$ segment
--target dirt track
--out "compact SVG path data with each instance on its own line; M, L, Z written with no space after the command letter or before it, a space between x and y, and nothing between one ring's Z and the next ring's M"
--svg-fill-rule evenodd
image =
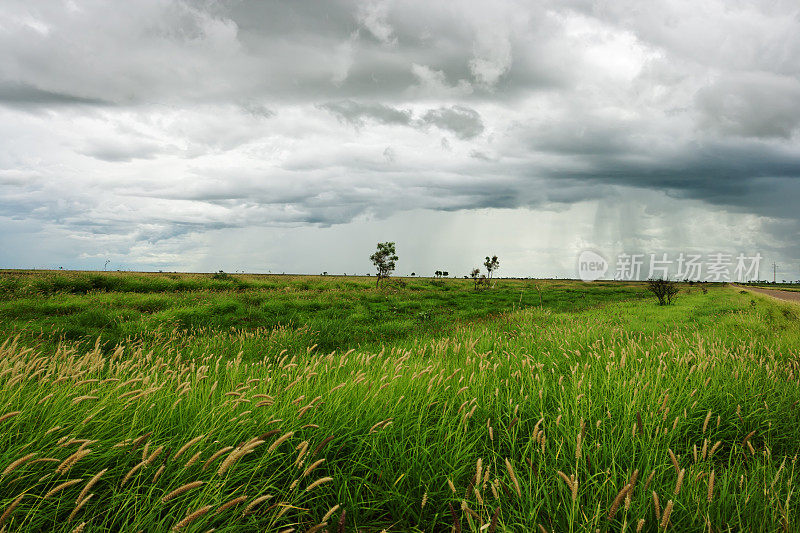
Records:
M768 289L753 287L746 287L737 285L737 287L745 290L767 295L778 299L796 303L800 303L800 292L778 290L776 289Z

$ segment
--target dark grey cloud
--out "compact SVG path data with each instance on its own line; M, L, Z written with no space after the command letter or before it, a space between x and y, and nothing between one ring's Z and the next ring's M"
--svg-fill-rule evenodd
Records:
M372 103L359 103L352 100L344 100L344 101L324 103L318 107L332 113L344 121L356 126L363 127L368 119L381 124L406 125L411 125L412 115L411 110L406 110L396 109L388 105Z
M427 128L431 125L455 134L459 139L472 139L484 132L484 126L479 113L475 110L465 106L457 105L427 110L418 117L414 118L412 111L405 109L397 109L388 105L371 103L361 103L351 100L326 103L318 107L333 114L342 120L357 127L364 127L368 121L386 125L410 126L416 128Z
M97 98L85 97L73 94L45 90L26 83L0 81L0 105L22 108L30 107L76 105L93 106L101 106L110 105L107 101Z

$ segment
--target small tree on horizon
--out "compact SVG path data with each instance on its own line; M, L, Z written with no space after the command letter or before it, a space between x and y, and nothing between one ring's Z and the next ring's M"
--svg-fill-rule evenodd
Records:
M478 281L480 273L480 269L476 267L472 269L470 273L470 277L474 280L474 288L477 289L478 287Z
M488 273L487 278L491 280L493 271L499 268L500 264L497 256L493 255L492 257L486 256L484 263Z
M398 257L396 254L395 243L392 242L377 243L377 251L369 257L377 269L377 274L376 287L379 287L381 279L386 278L394 271Z

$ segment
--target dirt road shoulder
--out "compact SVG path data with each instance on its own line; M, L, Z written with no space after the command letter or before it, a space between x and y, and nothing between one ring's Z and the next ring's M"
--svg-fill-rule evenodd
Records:
M800 292L794 291L788 291L747 286L735 285L735 287L752 292L766 295L778 299L795 303L800 304Z

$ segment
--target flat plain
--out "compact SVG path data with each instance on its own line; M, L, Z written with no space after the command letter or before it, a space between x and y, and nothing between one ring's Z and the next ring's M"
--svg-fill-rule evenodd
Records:
M798 531L794 475L800 443L800 307L724 285L683 285L674 305L658 307L640 283L495 279L491 288L477 290L465 279L394 278L378 290L374 278L187 274L84 273L3 271L0 275L0 332L6 340L0 349L0 530L11 531L541 531Z

